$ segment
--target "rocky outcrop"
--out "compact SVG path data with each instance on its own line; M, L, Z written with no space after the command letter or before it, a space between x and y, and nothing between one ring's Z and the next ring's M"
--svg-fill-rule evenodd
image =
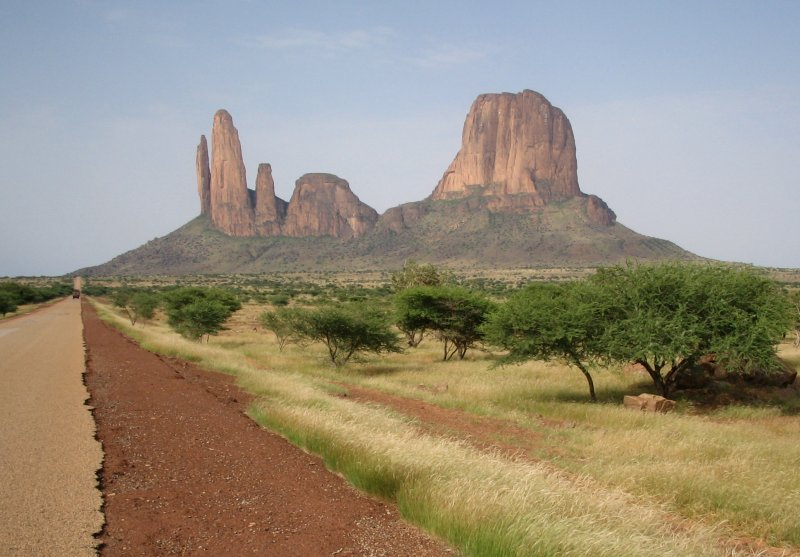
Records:
M373 228L378 218L377 212L362 202L351 192L348 182L332 174L312 173L303 176L296 181L294 192L289 202L285 221L282 227L283 234L287 236L331 236L344 239L351 239L362 235Z
M197 147L196 162L196 168L198 191L201 203L201 214L211 216L211 177L209 165L209 157L207 143L205 135L201 135L200 142Z
M541 94L528 90L518 94L505 93L480 95L474 102L467 116L462 135L462 147L431 195L434 200L456 199L477 195L492 198L488 203L490 210L520 212L529 211L555 201L563 201L576 197L585 197L578 185L575 141L570 123L562 111L552 105ZM587 199L587 217L595 224L611 225L616 217L599 198Z
M517 94L506 93L481 95L473 103L464 125L461 148L428 200L464 200L451 209L464 215L501 213L534 214L550 203L577 200L579 216L593 226L608 227L615 223L616 216L600 198L582 193L578 184L575 142L571 126L563 112L534 91L526 90ZM289 204L276 196L271 165L260 164L254 191L248 190L238 133L228 112L220 109L214 116L209 172L208 149L203 135L197 150L196 169L202 214L210 217L215 228L231 236L330 236L343 239L357 238L372 230L378 220L378 214L352 193L347 182L331 174L307 174L298 179ZM378 227L396 234L408 229L425 216L429 206L421 203L410 203L387 210Z
M255 234L259 236L276 236L282 233L281 225L285 219L287 211L287 203L275 195L271 164L263 163L259 165L256 181L255 200Z
M218 110L214 117L212 132L211 175L210 194L211 220L217 229L231 236L251 236L255 235L254 218L254 210L250 192L248 191L244 166L238 132L233 124L231 115L226 110Z

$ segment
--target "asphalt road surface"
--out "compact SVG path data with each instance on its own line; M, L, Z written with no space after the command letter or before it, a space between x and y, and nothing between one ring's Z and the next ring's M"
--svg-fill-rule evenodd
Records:
M25 316L0 322L0 556L80 556L96 554L94 534L102 528L101 495L97 488L96 473L102 462L102 448L94 438L95 426L89 409L84 403L89 396L81 378L85 369L80 300L69 298Z

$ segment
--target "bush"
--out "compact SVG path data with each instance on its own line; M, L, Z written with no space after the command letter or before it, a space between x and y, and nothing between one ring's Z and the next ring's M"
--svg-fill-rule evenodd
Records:
M0 289L0 315L4 316L9 313L16 311L17 307L16 299L14 297L11 293Z
M234 293L214 288L184 287L166 292L163 296L167 314L168 322L181 335L194 340L198 340L205 336L216 335L219 331L224 330L223 324L233 313L241 308L241 303Z

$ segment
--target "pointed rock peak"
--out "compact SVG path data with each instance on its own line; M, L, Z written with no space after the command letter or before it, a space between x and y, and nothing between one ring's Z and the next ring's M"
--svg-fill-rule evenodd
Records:
M230 114L224 110L219 110L215 115L212 129L211 162L211 216L215 227L226 234L234 236L250 236L255 235L253 206L247 187L245 171L238 132L234 126Z
M271 165L267 163L260 163L258 169L255 194L256 201L255 208L255 223L256 235L263 236L275 236L282 234L282 223L286 216L287 202L275 196Z
M197 149L196 160L196 170L198 190L198 194L200 198L202 215L211 215L211 180L208 149L205 135L201 135Z

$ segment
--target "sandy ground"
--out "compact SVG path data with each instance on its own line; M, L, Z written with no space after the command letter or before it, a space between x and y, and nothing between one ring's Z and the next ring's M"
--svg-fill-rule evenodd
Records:
M101 495L97 488L96 473L101 466L102 450L95 438L94 422L85 401L89 396L82 382L84 355L79 301L70 298L25 316L0 323L0 488L0 555L17 556L72 556L95 555L96 539L92 536L102 528Z

